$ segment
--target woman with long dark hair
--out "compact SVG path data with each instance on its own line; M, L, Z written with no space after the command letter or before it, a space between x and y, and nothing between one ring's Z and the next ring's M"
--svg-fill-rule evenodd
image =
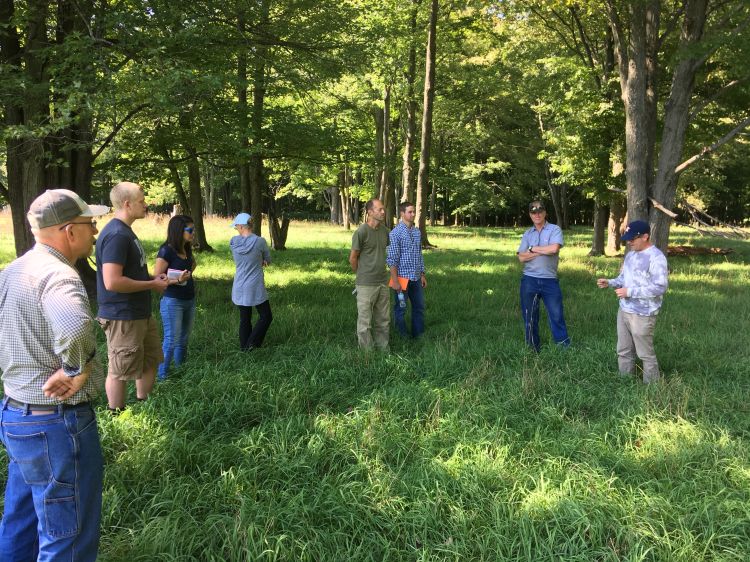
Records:
M192 273L196 266L192 251L194 229L193 218L183 215L176 215L168 222L167 238L159 250L154 268L154 275L167 274L171 282L161 298L160 309L163 326L163 346L164 362L159 365L157 374L160 381L166 379L171 362L178 366L185 361L187 354L187 343L193 324L195 313L195 291Z

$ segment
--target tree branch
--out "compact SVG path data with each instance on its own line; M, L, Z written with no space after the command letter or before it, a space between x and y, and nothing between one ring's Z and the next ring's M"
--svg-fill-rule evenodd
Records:
M715 151L750 125L750 117L748 117L716 142L704 148L697 154L693 156L676 167L675 173L679 174L692 164Z
M114 165L112 164L131 165L149 164L153 163L158 164L164 164L168 165L181 163L189 160L193 158L193 156L187 156L180 158L145 158L136 160L120 159L109 161L104 165L94 166L95 169L101 169ZM208 152L197 152L194 156L202 157L208 155ZM232 168L236 166L231 166Z
M562 31L549 20L549 18L545 17L539 9L532 6L530 9L542 22L546 28L556 34L570 52L582 59L585 64L587 62L581 51L573 45L570 42L568 38L563 31ZM558 19L560 19L558 15Z
M654 207L674 219L678 218L678 215L665 207L653 198L649 197L649 200Z
M664 32L658 38L656 47L659 51L662 46L664 41L669 35L675 31L677 24L682 16L684 12L684 6L680 6L680 8L673 13L664 28Z
M101 145L92 156L92 162L96 160L112 141L116 135L126 123L128 121L138 113L151 105L148 103L138 105L133 109L118 123L115 126L108 136L104 140Z
M702 110L722 95L725 91L750 79L750 75L734 80L728 83L715 92L711 97L704 100L699 104L698 104L689 117L689 122L692 122Z
M610 28L612 32L615 49L615 55L617 60L622 94L624 95L626 88L626 83L628 75L628 69L627 48L623 26L615 5L612 0L606 1L608 19L610 23Z
M596 71L596 66L590 44L590 41L584 29L578 14L577 8L574 6L570 8L571 15L576 25L581 41L586 53L589 67L593 71ZM598 89L601 89L602 84L599 76L594 72L594 79Z
M729 34L727 41L719 43L710 49L700 58L696 62L693 67L693 71L697 71L711 56L723 46L727 44L732 37L740 34L750 23L750 16L734 28Z

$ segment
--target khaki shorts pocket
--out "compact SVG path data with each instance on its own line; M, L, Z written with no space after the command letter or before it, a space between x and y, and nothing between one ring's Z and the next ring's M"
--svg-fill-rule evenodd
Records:
M109 375L115 378L125 380L141 379L143 368L143 350L139 347L122 347L110 350L109 355Z

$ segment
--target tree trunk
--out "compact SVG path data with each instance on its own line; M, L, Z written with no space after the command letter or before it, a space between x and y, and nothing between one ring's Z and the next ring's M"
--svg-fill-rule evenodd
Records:
M205 204L206 211L205 215L210 217L214 216L215 208L215 177L213 165L207 162L204 167Z
M707 0L688 0L685 4L685 12L680 41L680 50L683 54L673 73L670 94L666 104L660 148L658 169L652 191L654 200L670 210L674 206L678 176L675 170L681 159L690 111L690 100L692 95L699 55L693 53L696 45L702 39L707 9ZM653 243L666 253L672 219L667 215L652 206L649 217L651 226L651 238Z
M340 193L341 207L341 212L344 228L349 231L351 224L351 174L348 166L344 166L343 170L339 175L339 181L338 192Z
M208 244L203 221L203 207L200 172L200 165L197 156L197 152L192 145L186 145L185 149L188 154L189 158L187 162L188 174L189 196L191 212L195 228L195 238L199 251L213 252L213 248Z
M604 254L604 246L605 234L609 212L608 208L600 198L596 198L595 203L594 220L592 242L592 246L588 256L600 256Z
M280 216L277 214L275 194L270 194L268 208L268 221L271 240L271 247L275 250L286 250L285 244L287 237L290 220L282 210ZM280 217L281 223L278 222Z
M250 144L248 136L249 124L247 53L246 47L242 45L238 48L237 63L238 89L238 132L240 153L238 166L239 178L239 186L241 198L241 211L249 213L251 209L251 200L252 200L249 162ZM246 32L246 23L244 10L240 10L237 17L239 36L244 36Z
M339 186L335 185L325 189L325 196L329 205L330 213L330 222L333 224L339 225L343 223L342 212L342 204ZM340 176L338 181L341 182Z
M433 178L431 182L430 210L430 226L434 227L437 223L436 197L437 191L436 183Z
M351 200L348 194L347 195L344 191L340 191L341 204L342 208L342 215L343 225L346 230L350 230L351 226Z
M383 133L384 125L384 110L376 106L372 108L372 114L375 124L375 152L374 156L375 160L374 165L375 170L374 175L374 184L373 197L381 197L382 185L384 150L383 141L384 137Z
M417 103L415 97L414 86L416 78L416 45L417 13L420 0L412 0L412 9L410 17L410 39L408 64L406 77L407 85L407 91L405 104L407 117L402 162L402 190L401 201L409 201L414 203L415 190L414 173L414 154L416 131L416 115Z
M43 139L31 132L48 119L50 94L49 78L46 71L47 62L46 51L48 44L46 33L46 21L49 2L37 0L29 1L23 14L26 32L22 50L21 41L15 22L16 16L13 0L0 0L0 61L5 67L4 72L23 81L26 87L3 97L5 122L9 126L27 127L30 131L19 138L6 140L7 159L6 163L8 200L11 208L16 254L20 256L35 243L26 219L26 214L31 203L44 188L46 159Z
M394 195L393 174L391 169L392 161L392 145L390 136L391 116L390 108L391 102L391 87L389 83L385 88L384 94L383 125L383 162L379 198L383 204L386 212L385 217L385 223L388 228L391 228L393 223L392 206L394 199Z
M436 41L437 22L439 6L437 0L431 0L431 11L427 42L423 111L420 160L417 183L416 220L421 233L423 248L432 247L428 239L426 230L427 206L429 184L430 154L432 135L432 118L434 98L435 76Z
M178 201L185 214L192 214L190 202L184 188L182 180L177 166L174 161L174 157L172 154L161 141L157 140L157 149L166 162L167 169L169 170L171 179L174 186Z
M263 194L265 190L263 122L264 122L264 105L266 89L266 62L269 55L269 47L261 43L256 46L253 76L253 110L251 122L253 141L253 150L250 160L250 171L251 199L250 204L252 219L252 230L258 236L262 236L262 216ZM270 0L260 0L260 17L257 28L264 31L268 26L269 20Z
M657 55L658 47L663 38L659 37L660 4L656 0L630 3L629 28L626 32L613 0L607 0L607 12L613 32L619 65L621 87L626 112L626 135L627 211L629 220L648 220L651 224L651 237L656 246L663 250L667 248L671 219L649 204L651 199L668 208L673 207L678 175L675 170L680 161L689 115L689 104L693 89L696 71L701 65L700 54L696 48L702 39L707 10L707 0L686 0L683 5L682 25L678 61L673 74L670 95L665 107L657 170L654 174L657 121L656 105L657 99L658 65Z
M616 55L618 59L621 89L625 110L626 176L628 211L631 220L648 220L648 193L650 173L648 167L649 151L647 130L649 126L648 119L649 112L646 103L647 71L646 64L647 46L646 35L647 27L646 22L647 8L645 2L630 2L629 35L625 30L611 0L608 3L608 13L615 40Z
M624 198L618 195L612 195L610 202L610 212L608 224L608 237L606 253L610 255L615 255L621 250L621 232L622 226L625 216L625 202Z

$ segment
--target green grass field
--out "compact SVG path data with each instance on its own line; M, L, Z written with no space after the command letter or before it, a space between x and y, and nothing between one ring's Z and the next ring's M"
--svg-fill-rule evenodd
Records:
M616 297L594 285L598 276L615 277L619 258L588 258L589 230L568 232L559 270L573 347L565 352L547 345L538 356L525 349L518 307L519 266L514 255L522 230L433 228L429 236L439 248L424 255L428 274L426 336L418 343L393 339L390 354L362 353L356 348L353 279L347 260L351 233L328 225L295 223L290 229L287 252L275 252L266 276L274 317L265 347L245 355L236 350L238 315L230 300L233 265L227 245L232 229L219 219L208 221L209 240L217 252L197 257L198 312L188 361L143 404L135 404L117 419L99 410L106 465L100 561L134 561L565 560L744 561L750 559L750 243L697 237L687 230L674 230L673 243L734 248L730 255L670 259L670 287L657 325L656 348L665 379L649 387L617 377L615 350ZM166 222L138 221L134 227L153 258L166 230ZM0 267L13 258L8 213L0 215ZM544 316L542 340L550 342Z

